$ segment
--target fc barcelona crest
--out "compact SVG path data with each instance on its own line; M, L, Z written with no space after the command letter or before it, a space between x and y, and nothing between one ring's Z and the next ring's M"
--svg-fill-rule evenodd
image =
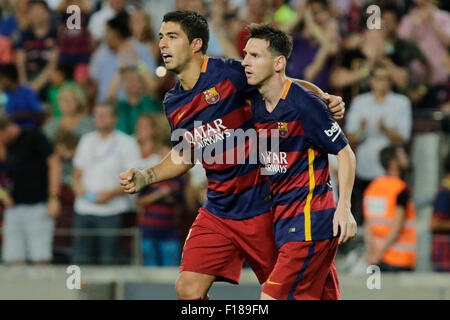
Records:
M288 123L286 122L278 122L278 126L279 136L283 138L285 138L288 134Z
M214 104L220 100L220 95L218 92L215 87L213 87L209 89L204 91L203 92L205 99L208 104Z

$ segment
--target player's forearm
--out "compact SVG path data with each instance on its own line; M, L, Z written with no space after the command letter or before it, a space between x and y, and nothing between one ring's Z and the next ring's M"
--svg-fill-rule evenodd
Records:
M339 196L338 207L343 206L347 208L351 208L351 196L355 177L356 163L356 159L354 154L349 145L347 145L337 154L338 162L338 172L339 192Z
M173 150L166 155L166 156L160 163L152 167L145 169L149 176L149 184L152 184L164 181L173 179L184 174L193 167L193 164L184 162L182 156L178 151Z

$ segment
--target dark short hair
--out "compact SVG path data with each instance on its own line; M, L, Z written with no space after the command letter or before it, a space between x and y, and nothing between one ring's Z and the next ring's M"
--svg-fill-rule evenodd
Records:
M107 26L118 33L122 38L128 38L131 36L131 32L129 28L129 18L128 14L124 11L120 11L115 17L107 21Z
M16 83L19 81L19 76L17 68L15 64L0 64L0 76L5 77L10 80Z
M397 157L397 153L399 149L403 147L399 144L390 144L382 149L379 155L379 158L382 165L385 170L388 170L391 161Z
M260 24L252 23L247 27L249 32L247 39L251 39L252 38L265 40L269 42L269 49L274 52L278 55L283 55L288 60L292 52L293 45L292 38L284 32L275 26L268 24Z
M209 29L207 21L203 16L196 12L187 10L179 10L166 13L163 18L163 22L174 22L180 24L181 28L186 34L190 43L196 38L200 38L202 41L202 46L201 51L205 54L208 48L209 38Z

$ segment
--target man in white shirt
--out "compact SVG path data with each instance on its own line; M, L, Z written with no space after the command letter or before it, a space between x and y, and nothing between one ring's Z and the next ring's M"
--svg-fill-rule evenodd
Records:
M131 166L137 166L140 156L139 147L133 138L115 129L117 121L117 112L114 106L107 104L96 105L94 112L94 119L97 130L82 136L73 161L74 167L75 213L74 229L117 229L121 227L121 214L130 209L130 201L122 191L116 177L122 172ZM75 236L73 263L78 264L91 264L94 254L95 242L93 236ZM100 264L113 264L117 253L117 242L118 236L108 235L99 237L100 259Z
M353 145L357 145L356 154L357 161L355 187L354 193L354 203L353 207L356 215L356 220L358 224L362 224L362 209L361 205L362 193L369 183L375 178L385 173L379 159L379 153L383 148L392 143L407 144L411 136L412 118L412 113L410 100L405 96L391 91L391 77L389 69L384 64L376 64L372 70L370 81L371 91L357 96L353 100L346 121L345 127L349 141Z

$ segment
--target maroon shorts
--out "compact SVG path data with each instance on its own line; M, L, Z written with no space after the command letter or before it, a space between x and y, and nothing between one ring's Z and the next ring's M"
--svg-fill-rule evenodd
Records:
M338 246L338 238L316 241L288 242L280 248L276 265L262 289L263 292L272 297L279 300L340 300L340 295L337 271L334 261Z
M238 284L244 260L248 263L255 273L260 283L264 283L275 265L277 253L275 242L272 230L272 214L269 212L252 218L240 220L225 219L212 214L205 209L201 208L189 232L184 245L180 271L188 271L216 276L216 281L225 281Z

